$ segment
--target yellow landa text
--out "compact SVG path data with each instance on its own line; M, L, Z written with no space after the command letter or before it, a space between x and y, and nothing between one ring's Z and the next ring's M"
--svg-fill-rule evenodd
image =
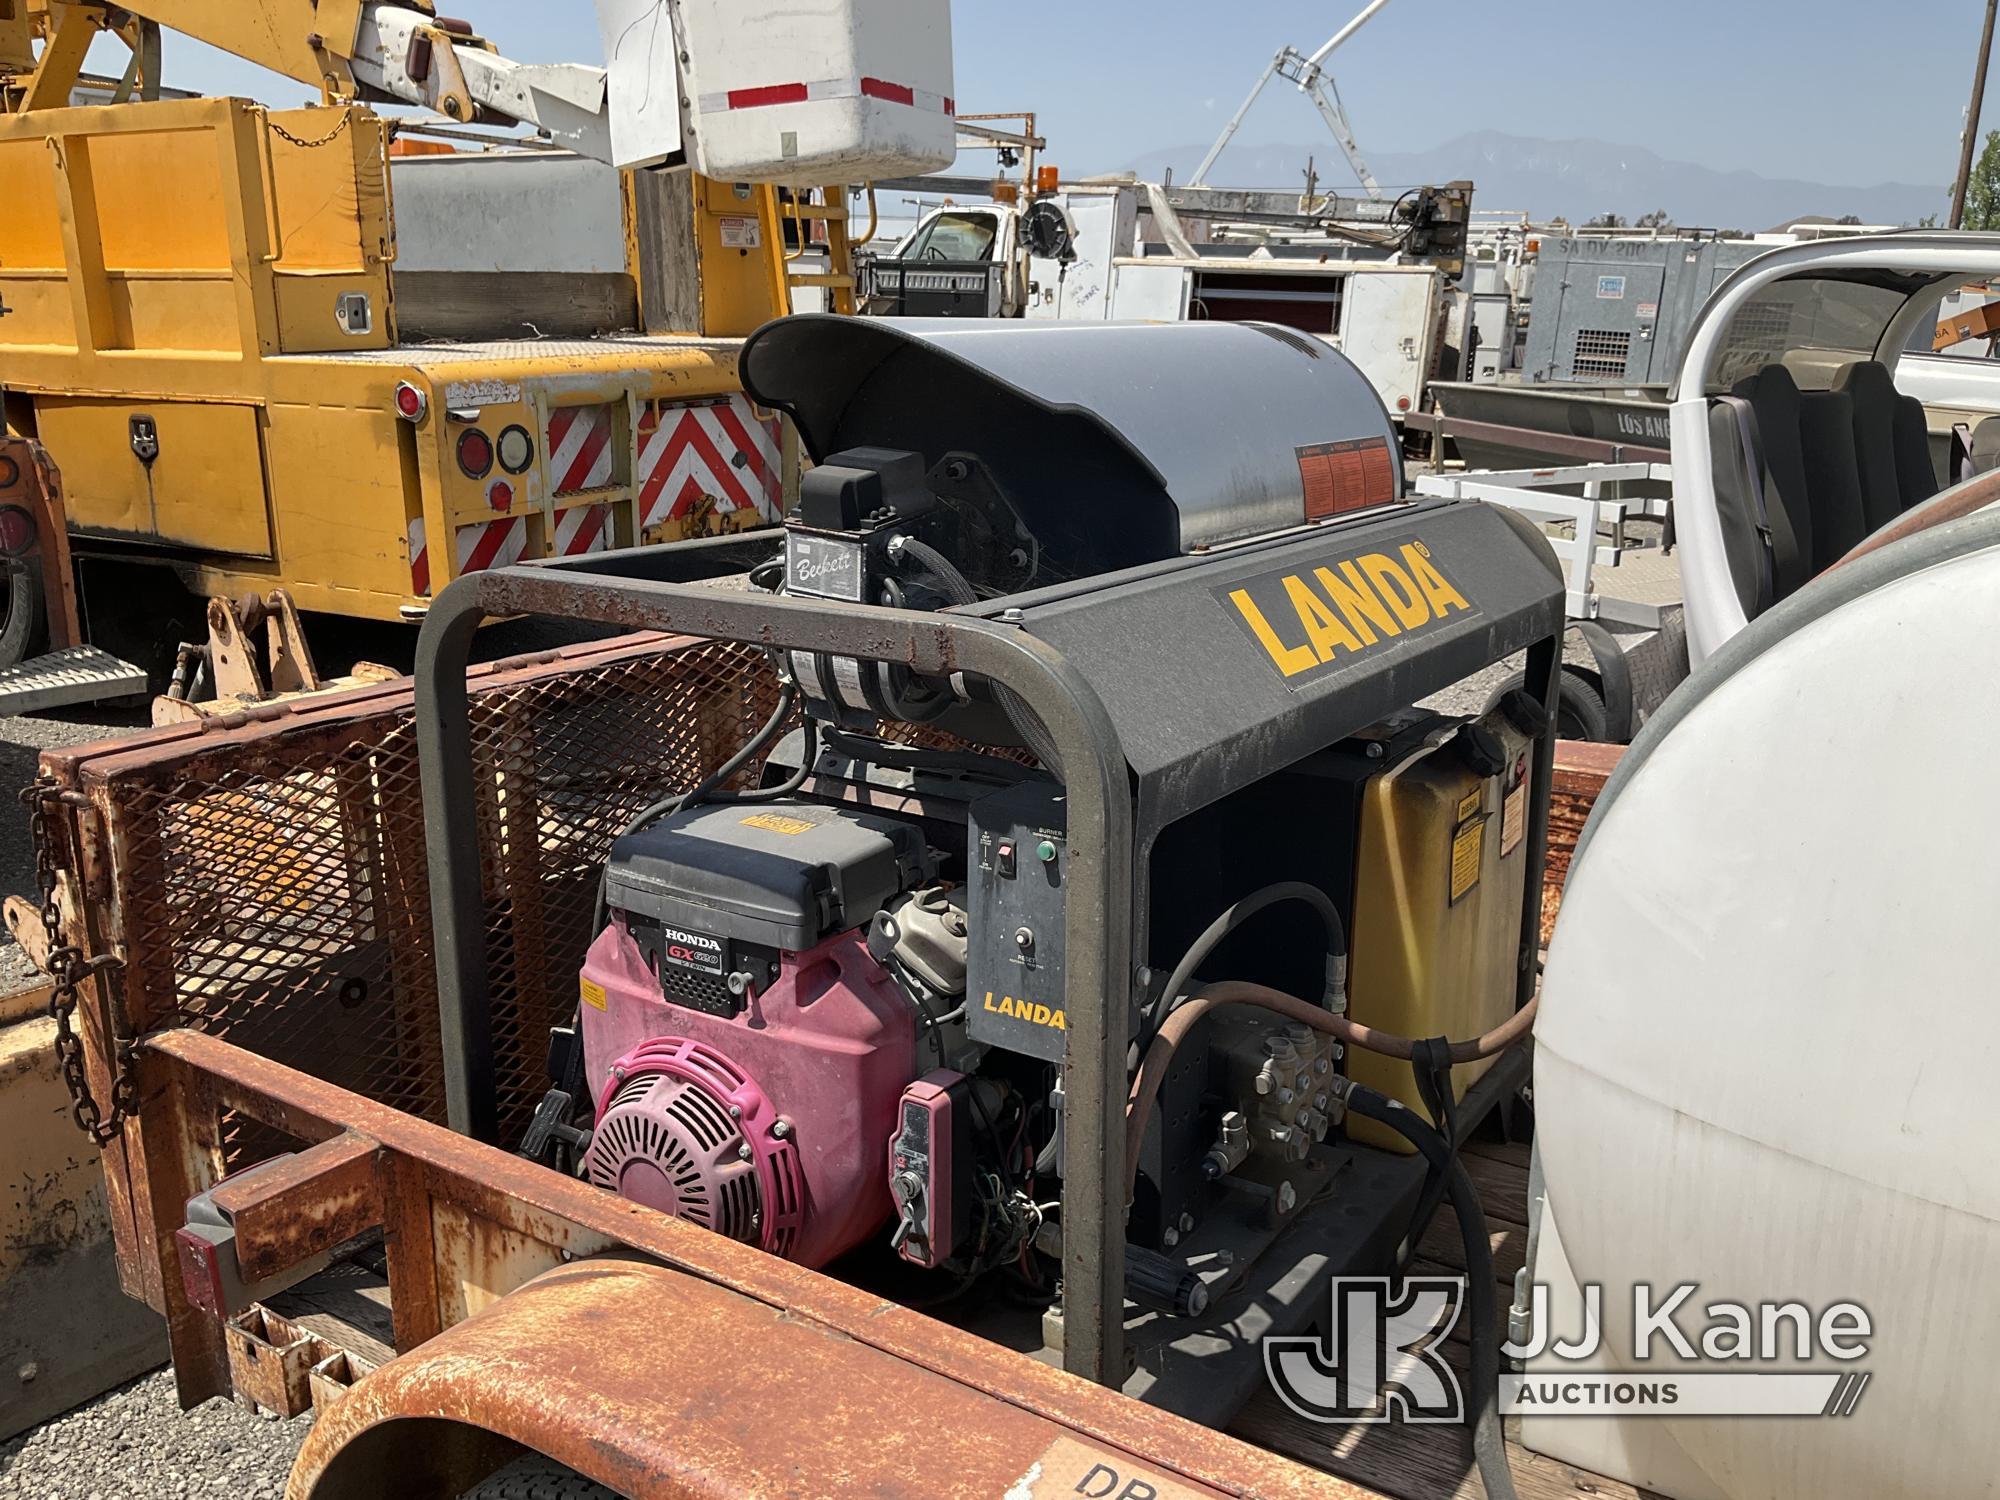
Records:
M984 1008L988 1012L1011 1017L1056 1030L1066 1030L1066 1017L1063 1010L1009 996L996 997L992 991L985 993Z
M1283 675L1289 679L1334 662L1343 654L1356 655L1386 640L1420 629L1455 612L1470 612L1472 606L1436 565L1421 541L1403 545L1398 554L1372 553L1306 572L1256 580L1226 594L1251 634Z

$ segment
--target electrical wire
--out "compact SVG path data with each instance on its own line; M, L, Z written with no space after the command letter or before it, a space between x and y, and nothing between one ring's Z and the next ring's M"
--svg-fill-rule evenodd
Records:
M937 580L954 606L968 606L978 602L978 595L962 572L934 547L916 538L905 537L895 551L897 562L912 561ZM1052 737L1028 704L1010 689L996 683L991 686L997 700L1027 747L1050 774L1058 774L1060 763Z

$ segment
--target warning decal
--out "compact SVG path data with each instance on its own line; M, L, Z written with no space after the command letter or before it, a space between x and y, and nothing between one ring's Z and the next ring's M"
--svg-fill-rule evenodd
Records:
M1521 843L1525 829L1526 797L1526 787L1523 783L1507 794L1503 804L1503 817L1500 848L1501 857L1509 855Z
M787 836L796 836L812 831L817 825L807 820L770 813L759 813L740 819L743 826L753 827Z
M583 1002L601 1011L608 1010L608 996L604 987L586 978L580 981L580 995Z
M1395 466L1387 438L1376 437L1298 447L1296 451L1304 492L1305 516L1311 521L1396 502Z
M1452 843L1449 903L1454 904L1478 884L1481 874L1486 818L1481 817L1465 823L1455 833Z

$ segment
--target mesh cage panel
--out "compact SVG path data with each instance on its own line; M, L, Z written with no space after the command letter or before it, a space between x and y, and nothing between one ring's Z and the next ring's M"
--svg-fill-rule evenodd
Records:
M349 708L324 699L283 722L189 734L183 728L46 758L48 769L89 794L110 833L94 886L107 894L92 948L115 947L127 961L120 981L126 1013L139 1031L189 1026L422 1118L444 1121L444 1083L414 712L407 687L358 692ZM691 786L740 747L774 710L777 684L762 655L752 647L659 638L594 646L474 679L471 710L502 1142L517 1140L544 1089L547 1031L572 1011L601 862L617 829L650 800ZM263 1154L266 1145L241 1134L231 1141L232 1167Z

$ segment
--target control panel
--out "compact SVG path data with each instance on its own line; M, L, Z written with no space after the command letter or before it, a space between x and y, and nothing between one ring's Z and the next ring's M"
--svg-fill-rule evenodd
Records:
M1068 1020L1064 1012L1064 912L1068 857L1063 793L1059 787L1043 782L1027 782L978 800L970 808L968 903L972 941L968 955L968 1032L974 1041L1051 1061L1064 1059Z
M969 1232L972 1195L955 1192L954 1174L956 1161L968 1160L971 1081L956 1072L941 1069L907 1086L898 1105L898 1130L889 1147L888 1181L898 1220L890 1245L902 1259L921 1266L935 1266L951 1258L960 1239Z

